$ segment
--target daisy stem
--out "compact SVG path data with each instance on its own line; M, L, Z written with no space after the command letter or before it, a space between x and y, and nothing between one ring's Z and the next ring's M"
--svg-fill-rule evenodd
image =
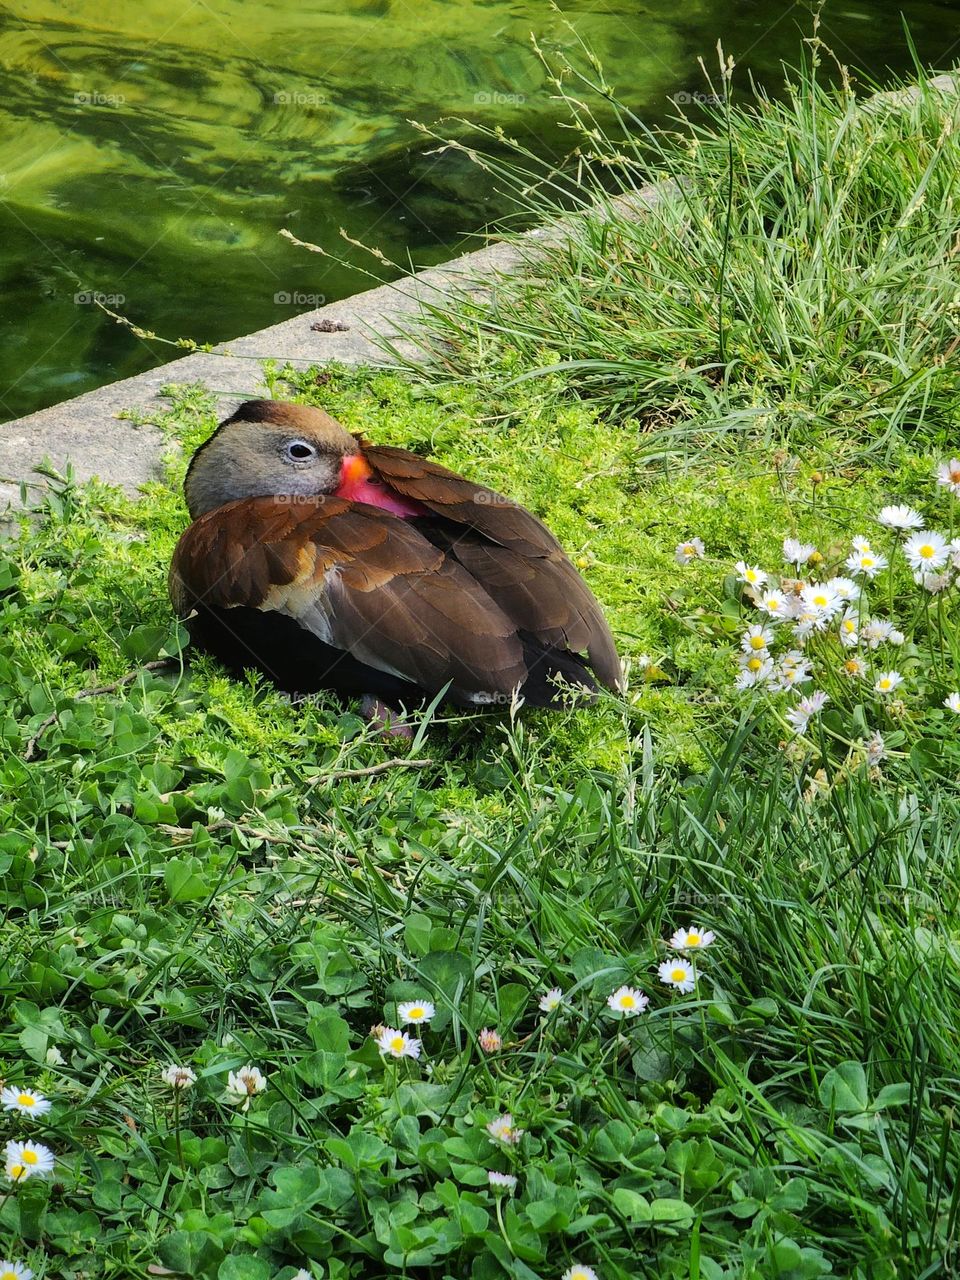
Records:
M173 1096L174 1106L174 1117L175 1139L178 1162L181 1173L185 1173L185 1169L181 1137L180 1114L180 1089L175 1087Z
M502 1207L503 1197L498 1194L495 1198L495 1207L497 1220L501 1235L511 1255L514 1256L514 1251L510 1240L505 1228L502 1213Z

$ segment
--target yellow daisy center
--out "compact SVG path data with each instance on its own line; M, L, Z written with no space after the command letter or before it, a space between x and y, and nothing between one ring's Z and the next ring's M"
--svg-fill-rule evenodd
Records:
M588 1280L587 1273L579 1269L571 1272L571 1280Z
M864 568L868 568L873 567L875 561L871 556L865 555L861 557L861 563Z
M956 468L950 468L949 474L950 480L954 483L960 483L960 469Z
M26 1172L25 1165L17 1163L19 1164L13 1164L10 1168L10 1178L15 1181L20 1179Z
M845 662L845 668L848 673L855 674L860 670L860 665L858 660L852 659Z
M744 576L747 581L752 583L756 581L758 576L756 571L752 569L748 569Z
M36 1099L33 1095L25 1093L19 1093L17 1100L18 1104L25 1107L33 1107L36 1103Z
M808 563L818 563L823 560L822 554L815 550L811 554L808 559Z
M687 556L691 556L695 554L695 549L692 544L685 544L682 549L683 554Z
M747 664L747 668L752 672L757 672L762 669L763 664L762 660L757 657L752 657Z
M814 597L814 604L819 607L825 607L829 603L828 599L825 595L821 594Z
M761 650L766 648L766 639L761 635L755 635L750 638L750 645L753 650Z
M390 1042L391 1051L398 1053L402 1052L404 1047L404 1041L402 1036L394 1036Z
M412 1019L419 1019L423 1017L424 1012L423 1008L419 1006L415 1006L409 1010L409 1017Z
M621 998L621 1007L626 1008L632 1008L635 1004L635 1000L633 996L629 994L624 994Z
M36 1152L28 1149L22 1153L22 1159L25 1164L30 1165L36 1164L38 1161L38 1156Z
M854 619L847 619L842 624L844 631L849 634L854 633L856 626Z
M687 972L685 968L677 966L673 968L671 972L672 981L680 983L685 980L687 976Z
M699 934L694 932L689 932L687 938L688 945L695 946L699 944L701 939Z
M931 544L924 544L918 548L918 555L924 559L930 559L934 557L935 551Z
M880 688L885 690L890 688L892 684L891 680L887 678L882 678L879 682Z
M0 1272L0 1280L18 1280L16 1273L11 1269L6 1269L2 1272Z

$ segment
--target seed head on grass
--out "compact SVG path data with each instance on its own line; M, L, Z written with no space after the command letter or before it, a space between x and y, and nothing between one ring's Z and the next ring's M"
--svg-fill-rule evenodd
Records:
M44 1095L34 1090L10 1086L0 1091L0 1105L6 1110L26 1115L41 1116L50 1111L52 1104Z

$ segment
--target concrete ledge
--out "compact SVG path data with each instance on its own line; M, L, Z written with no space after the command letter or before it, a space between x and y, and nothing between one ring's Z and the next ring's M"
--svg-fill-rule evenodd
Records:
M373 335L393 338L412 352L412 344L398 338L393 325L402 317L414 316L422 302L461 288L482 292L485 283L516 271L526 256L526 247L497 242L386 286L377 287L220 345L214 352L188 355L136 376L121 380L0 426L0 510L19 504L19 485L22 480L36 482L35 467L47 458L61 472L70 461L80 481L98 477L133 494L146 481L159 478L163 438L156 428L117 419L119 412L129 409L146 418L167 407L160 388L171 383L202 383L218 396L223 417L244 400L264 395L260 364L270 358L304 369L332 360L350 364L385 363ZM531 250L558 234L546 227L526 234ZM652 188L647 199L656 199Z

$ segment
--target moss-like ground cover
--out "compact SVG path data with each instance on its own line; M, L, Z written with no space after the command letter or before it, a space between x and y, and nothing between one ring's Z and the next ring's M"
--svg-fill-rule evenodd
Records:
M948 538L956 534L951 492L935 483L935 466L957 452L949 373L883 422L816 410L743 438L727 429L749 382L704 378L712 408L686 402L616 403L503 334L468 351L475 309L452 318L444 349L459 370L431 383L364 371L270 378L275 395L308 397L377 441L410 445L523 501L550 523L604 602L631 668L630 692L590 710L495 717L433 714L412 746L373 740L351 708L317 698L295 706L255 679L234 684L208 660L186 652L166 600L165 567L185 517L179 493L185 455L216 425L208 395L181 388L162 424L171 439L169 479L138 502L59 480L0 558L3 945L0 964L4 1140L56 1157L51 1176L23 1176L24 1149L9 1149L0 1218L0 1253L42 1277L181 1275L211 1280L378 1277L536 1278L935 1277L955 1265L958 1221L956 1028L960 1019L957 718L943 698L958 687L955 588L927 593L875 517L885 502L908 502ZM807 539L824 559L802 567L810 581L842 572L854 534L887 548L895 569L868 586L871 612L905 631L901 645L863 652L906 676L894 706L867 681L841 683L839 642L819 632L807 646L833 704L797 736L786 716L797 696L762 685L735 690L742 633L757 613L733 567L741 560L786 579L782 538ZM696 978L691 992L662 980L672 934L691 925L715 932L711 947L686 953ZM406 1025L421 1053L396 1059L377 1042L408 1000L435 1006L430 1022ZM248 1096L227 1086L248 1063L264 1074ZM650 999L636 1016L625 1007L622 988ZM696 538L705 551L680 564L676 548ZM53 1103L30 1113L31 1089ZM865 749L879 731L885 755Z

